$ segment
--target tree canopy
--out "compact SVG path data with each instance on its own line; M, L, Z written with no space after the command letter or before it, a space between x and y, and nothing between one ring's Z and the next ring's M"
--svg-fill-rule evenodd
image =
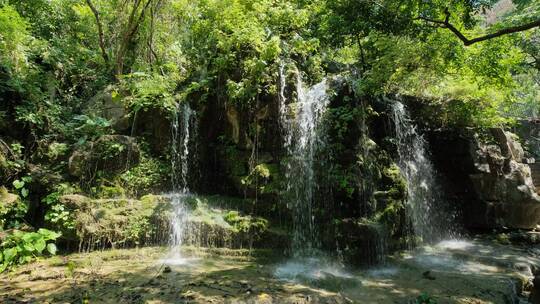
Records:
M471 110L478 107L479 123L495 123L504 118L528 115L538 110L539 23L540 3L530 0L475 1L467 0L437 1L351 0L327 1L323 0L265 1L235 0L218 1L150 0L40 0L30 1L2 0L0 9L1 89L3 101L16 110L16 118L21 124L34 126L48 134L64 134L62 129L84 101L109 84L136 109L154 104L166 108L190 94L205 96L211 91L232 101L248 104L255 101L262 92L276 93L276 73L282 64L293 64L314 82L330 72L340 70L353 72L359 91L365 94L401 93L426 96L441 100L458 99L470 101Z

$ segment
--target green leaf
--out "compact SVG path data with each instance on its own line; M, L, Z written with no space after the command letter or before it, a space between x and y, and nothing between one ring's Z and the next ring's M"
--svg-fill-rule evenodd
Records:
M23 246L25 250L29 252L33 252L35 249L34 245L30 243L25 243Z
M37 240L34 246L35 246L35 248L38 253L42 253L43 251L46 247L46 243L44 239L42 238L41 238Z
M4 263L8 264L9 263L14 259L17 254L17 249L15 248L8 248L3 251L4 259Z
M39 234L44 237L45 240L55 240L61 236L62 234L47 229L41 228L38 230L38 234Z
M55 244L53 243L49 243L47 246L47 250L51 255L55 255L57 251L57 248Z
M21 191L21 195L25 198L28 196L29 192L29 190L25 188L24 187Z
M22 240L27 243L33 243L37 241L39 239L43 237L39 234L34 232L30 232L22 235Z
M16 180L14 181L12 182L14 183L12 183L15 188L16 189L20 189L24 187L25 183L24 181Z

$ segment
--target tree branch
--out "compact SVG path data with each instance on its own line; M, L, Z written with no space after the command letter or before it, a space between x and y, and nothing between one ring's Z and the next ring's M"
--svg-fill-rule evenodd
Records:
M98 11L90 0L86 0L87 5L89 6L95 17L98 30L98 38L100 47L102 54L102 56L106 63L107 65L109 62L109 58L107 53L106 50L104 38L104 34L103 27L101 22L99 13Z
M531 29L536 27L540 27L540 19L527 23L521 25L508 27L492 33L481 36L471 39L469 39L462 33L453 25L449 21L450 13L447 7L445 10L445 20L437 20L424 17L417 17L417 19L423 20L437 25L442 28L447 28L463 42L466 47L475 43L491 39L502 36L508 34L519 32Z
M137 10L139 6L144 1L137 0L134 5L129 17L123 37L120 44L116 59L116 75L120 75L123 73L124 65L124 57L133 38L137 32L140 25L144 20L146 12L153 0L147 0L145 5L141 9L140 15L136 16Z

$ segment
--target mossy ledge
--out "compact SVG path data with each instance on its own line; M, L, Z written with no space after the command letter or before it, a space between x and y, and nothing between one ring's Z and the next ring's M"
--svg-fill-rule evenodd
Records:
M64 242L71 244L77 244L79 251L88 251L109 248L125 248L138 246L159 245L167 245L170 235L170 220L172 205L170 197L165 195L147 195L137 199L118 198L114 199L94 199L81 195L73 194L61 196L60 201L71 209L75 225L74 231L64 231ZM269 221L263 218L248 216L239 211L220 207L219 203L227 198L196 196L192 196L186 199L190 215L185 227L190 233L186 235L183 244L190 246L214 248L230 248L234 249L251 248L281 248L286 249L288 242L286 235L279 229L272 227Z

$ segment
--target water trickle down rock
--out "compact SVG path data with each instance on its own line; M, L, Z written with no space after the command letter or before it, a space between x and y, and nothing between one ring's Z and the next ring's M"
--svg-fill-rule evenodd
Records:
M286 187L284 198L292 211L293 219L293 238L292 242L293 256L309 256L311 251L317 247L317 241L312 210L313 194L317 187L313 166L315 153L323 143L318 133L320 128L319 124L322 116L329 102L327 93L328 85L326 79L308 89L303 84L301 74L297 73L297 100L293 103L288 103L284 93L285 79L283 68L280 69L281 86L280 96L281 102L280 106L281 124L284 134L284 146L286 151L285 172Z
M395 126L396 138L398 154L399 158L398 165L407 182L408 197L407 201L410 211L414 235L425 241L431 242L445 238L456 236L455 219L455 215L449 212L447 204L441 194L442 190L438 183L435 170L429 158L426 149L426 143L422 135L417 132L416 127L412 122L404 105L398 101L394 101L392 105L393 118Z
M172 205L171 226L171 237L170 242L172 258L181 258L179 253L182 242L185 237L186 230L185 230L188 217L188 209L185 201L191 196L189 188L189 167L191 162L190 147L191 137L193 136L191 126L195 125L194 120L194 113L188 103L180 103L177 108L172 126L172 155L171 159L173 192L170 196Z

